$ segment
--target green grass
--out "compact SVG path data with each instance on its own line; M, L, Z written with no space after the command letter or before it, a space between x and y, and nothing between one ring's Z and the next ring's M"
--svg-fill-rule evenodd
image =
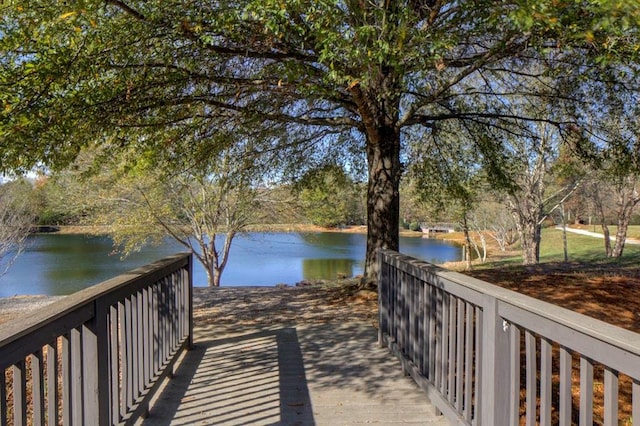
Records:
M603 239L576 234L568 232L567 237L568 257L570 262L585 263L596 263L602 265L616 265L622 268L637 268L640 264L640 245L636 245L626 244L624 250L622 258L618 259L613 259L605 257L604 244ZM562 235L562 231L552 228L545 228L542 233L540 252L540 263L564 262ZM495 267L522 264L522 256L515 256L517 257L506 258L496 262L489 262L486 267ZM640 235L640 227L634 227L634 231Z
M635 238L640 239L640 225L632 225L628 227L627 234L627 238ZM602 229L600 225L574 225L577 227L584 230L593 232L602 233ZM615 236L617 230L617 226L613 225L609 225L608 228L611 235Z

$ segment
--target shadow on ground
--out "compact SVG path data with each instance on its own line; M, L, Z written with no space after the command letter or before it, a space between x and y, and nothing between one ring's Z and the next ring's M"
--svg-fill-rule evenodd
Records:
M364 323L329 323L325 324L304 324L293 327L256 328L240 330L236 327L198 327L196 348L187 354L170 384L162 393L150 412L150 417L142 424L157 425L231 424L238 425L326 425L373 422L382 424L396 422L424 424L426 420L435 418L427 399L411 380L403 376L398 361L386 350L378 347L376 329Z
M276 330L267 330L218 339L199 341L195 349L189 352L177 370L174 378L153 408L145 424L159 425L196 424L229 424L264 425L287 424L314 425L313 417L302 357L296 331L290 327Z

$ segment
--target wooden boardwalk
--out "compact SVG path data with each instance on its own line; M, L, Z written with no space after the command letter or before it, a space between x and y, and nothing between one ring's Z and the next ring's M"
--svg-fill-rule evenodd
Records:
M195 327L196 348L186 354L176 371L175 377L160 392L143 425L306 425L398 424L447 425L443 417L436 415L426 396L409 377L403 375L398 361L386 350L377 345L377 332L371 325L363 322L312 324L234 328L230 326Z

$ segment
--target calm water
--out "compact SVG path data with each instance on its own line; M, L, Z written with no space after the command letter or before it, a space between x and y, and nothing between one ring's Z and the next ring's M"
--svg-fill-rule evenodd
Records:
M362 234L336 233L251 233L238 235L234 240L229 261L222 277L222 286L240 286L247 285L272 286L281 283L292 285L304 279L334 279L339 274L354 276L362 273L365 254L366 236ZM61 295L69 294L165 256L184 250L173 241L159 247L150 247L125 259L112 252L111 240L107 237L50 234L31 237L28 248L17 260L5 276L0 277L0 297L31 294ZM461 247L441 241L423 238L401 238L400 248L403 253L432 262L455 261L461 258L462 252ZM194 285L206 286L206 274L197 261L194 267Z

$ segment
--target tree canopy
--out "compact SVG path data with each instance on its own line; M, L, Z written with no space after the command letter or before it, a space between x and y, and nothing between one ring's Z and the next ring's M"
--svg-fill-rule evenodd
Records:
M394 1L352 0L248 0L211 2L163 0L85 0L72 3L37 0L27 3L5 3L0 24L0 112L0 159L3 168L29 168L35 164L64 165L71 160L85 143L98 141L114 152L125 146L141 146L172 155L204 160L214 146L232 142L215 136L240 123L248 134L270 132L254 149L261 152L278 152L273 166L311 166L324 155L360 164L366 156L368 179L366 276L375 278L375 253L378 248L398 249L399 181L403 171L403 140L407 134L435 131L443 121L455 120L478 138L476 148L487 158L495 153L498 142L485 136L493 131L517 133L525 122L545 121L567 132L569 120L533 116L520 106L552 97L568 103L568 95L545 87L547 79L577 81L584 70L618 61L633 61L640 47L637 30L640 16L636 2L605 0L416 0Z

